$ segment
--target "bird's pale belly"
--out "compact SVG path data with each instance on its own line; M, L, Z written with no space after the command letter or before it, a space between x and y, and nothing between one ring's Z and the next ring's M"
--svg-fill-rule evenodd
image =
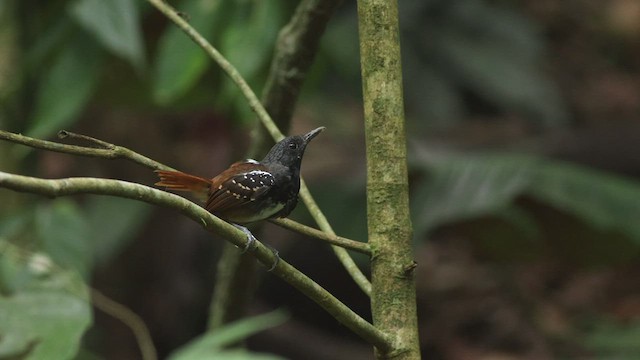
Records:
M225 220L235 223L242 224L250 223L270 218L271 217L283 209L285 205L281 203L273 203L272 205L262 208L258 213L248 207L244 209L239 211L235 211L231 214L226 214L226 216L220 216Z

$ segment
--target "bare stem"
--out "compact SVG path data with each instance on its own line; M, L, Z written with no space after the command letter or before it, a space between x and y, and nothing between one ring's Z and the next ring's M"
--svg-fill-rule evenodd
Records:
M140 347L141 355L143 360L153 360L158 359L157 353L148 329L143 320L134 312L125 306L111 299L95 289L90 288L91 298L94 306L109 315L119 320L131 329Z
M321 231L286 218L280 219L272 219L271 222L288 230L294 231L307 236L325 241L333 245L348 249L367 255L371 256L371 251L368 244L338 236L333 236Z
M143 166L153 169L170 170L175 170L170 167L146 157L126 148L118 146L82 135L75 134L63 130L59 134L60 138L70 137L83 138L84 140L91 139L94 143L98 142L103 148L97 148L63 144L55 142L37 139L22 135L0 130L0 139L6 140L39 149L57 152L84 156L111 159L127 159Z

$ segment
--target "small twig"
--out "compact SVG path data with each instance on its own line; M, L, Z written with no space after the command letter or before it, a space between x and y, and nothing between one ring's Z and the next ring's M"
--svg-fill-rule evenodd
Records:
M352 277L354 281L366 295L371 296L372 287L371 283L363 273L345 249L334 245L332 247L334 252L347 271ZM310 213L318 225L323 231L331 236L336 236L335 232L325 216L312 196L307 186L305 181L301 178L300 190L299 194Z
M60 130L58 133L58 138L63 139L69 138L83 140L92 143L94 143L106 149L110 149L112 150L116 149L116 145L85 135L79 134L65 130Z
M108 159L115 159L119 157L117 153L112 150L105 149L91 148L73 145L67 145L55 142L37 139L22 135L0 130L0 139L7 140L15 143L29 146L33 148L63 153L93 157L98 157Z
M131 329L138 343L143 360L153 360L158 359L157 353L151 336L149 331L143 320L135 313L130 309L123 305L111 299L95 289L89 287L92 301L95 307L107 314L119 320Z
M69 136L83 139L99 144L106 148L97 148L73 145L68 145L55 142L37 139L22 135L0 130L0 139L2 139L40 149L62 153L92 157L111 159L127 159L148 168L156 170L174 170L174 169L161 163L146 157L126 148L109 143L83 135L76 134L62 130L59 134L62 138Z
M343 248L348 249L367 255L371 256L371 251L368 244L338 236L332 236L320 230L310 227L287 218L283 218L279 219L273 219L269 221L288 230L297 232L304 235L324 241Z

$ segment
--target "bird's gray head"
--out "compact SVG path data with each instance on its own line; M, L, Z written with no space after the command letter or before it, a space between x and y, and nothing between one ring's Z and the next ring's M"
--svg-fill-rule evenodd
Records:
M309 142L316 136L326 128L324 127L320 127L302 135L289 136L274 145L262 161L263 164L274 163L278 163L288 167L293 167L299 170L304 152Z

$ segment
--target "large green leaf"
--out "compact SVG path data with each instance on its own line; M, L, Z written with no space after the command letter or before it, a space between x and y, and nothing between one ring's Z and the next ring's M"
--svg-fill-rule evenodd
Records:
M105 262L115 255L135 236L137 231L147 219L151 209L147 204L137 201L115 197L101 196L96 196L89 199L86 204L84 213L92 235L86 239L92 247L93 257L96 262Z
M273 355L252 353L244 350L225 350L224 347L237 342L248 337L253 334L278 325L284 322L288 316L281 311L276 311L248 319L244 319L228 325L218 330L206 333L179 349L168 358L171 360L210 360L232 359L236 360L245 359L252 359L277 360L283 358Z
M441 21L435 37L429 32L422 32L424 43L435 43L434 56L439 59L444 71L456 82L472 90L480 97L508 111L515 111L530 119L546 125L556 125L566 122L567 114L557 89L550 77L545 74L541 62L543 51L540 38L532 22L518 13L479 0L466 0L448 4L445 12L448 22Z
M54 265L51 259L42 254L25 254L4 240L0 238L0 275L2 280L21 281L20 287L11 289L14 291L0 293L0 358L16 358L36 360L70 359L77 353L82 335L91 324L91 310L86 289L83 285L81 279L72 272L66 271ZM26 272L30 276L23 276ZM6 285L1 287L7 289Z
M532 178L532 170L535 160L530 158L512 157L453 157L422 165L426 167L426 174L427 180L421 185L412 198L413 213L416 218L414 222L418 233L434 228L439 225L455 221L473 218L505 209L513 198L524 191L530 183Z
M566 123L569 115L557 85L545 70L544 38L534 22L504 3L479 0L426 0L400 2L403 50L403 68L413 76L405 78L407 105L417 112L416 118L421 120L417 125L431 126L456 122L464 118L465 104L478 104L477 100L469 103L469 95L473 95L472 99L480 99L490 112L516 114L537 124L550 125L561 125ZM335 47L333 51L340 52L341 47Z
M36 215L36 233L41 245L41 249L53 258L55 262L65 267L74 269L84 276L88 276L92 265L91 230L82 211L69 199L58 199L38 208Z
M78 0L71 8L71 14L80 25L95 35L105 48L127 60L141 72L144 70L145 60L138 7L134 0Z
M238 7L230 19L230 23L221 40L220 50L225 56L245 78L252 78L268 63L278 32L283 21L283 6L281 2L275 1L267 1L254 0L245 2Z
M546 162L537 173L529 193L533 196L560 209L578 216L582 218L590 224L602 229L617 229L631 236L640 244L640 184L636 181L567 163L555 162Z
M229 23L220 43L220 51L254 89L259 81L263 79L267 69L278 33L283 23L283 14L284 10L283 3L278 1L271 1L251 0L238 4L229 18ZM245 98L241 96L237 85L225 77L218 99L218 104L232 107L237 113L237 118L243 120L252 119L252 113Z
M104 55L94 41L81 32L77 32L60 52L49 69L45 72L36 103L33 118L26 132L30 137L46 137L71 124L89 99L97 83Z
M432 159L424 158L413 163L416 167L424 170L425 181L421 183L412 198L412 209L417 233L423 233L443 224L503 212L518 195L527 195L579 218L586 223L604 230L615 230L624 233L640 243L640 196L640 184L624 178L571 164L522 155L487 154L470 156L454 155Z
M625 324L621 324L615 323L609 320L605 320L596 324L595 328L582 339L581 339L588 349L594 352L597 358L605 359L636 359L640 357L640 344L638 340L640 337L640 323L637 321Z
M154 79L153 92L155 100L162 104L168 104L184 94L193 87L206 70L211 61L202 49L198 46L181 30L174 26L170 26L160 37L154 69ZM220 0L189 0L182 3L180 9L188 18L191 25L207 38L215 33L214 29L220 29L221 18L227 14L221 8L224 3Z

